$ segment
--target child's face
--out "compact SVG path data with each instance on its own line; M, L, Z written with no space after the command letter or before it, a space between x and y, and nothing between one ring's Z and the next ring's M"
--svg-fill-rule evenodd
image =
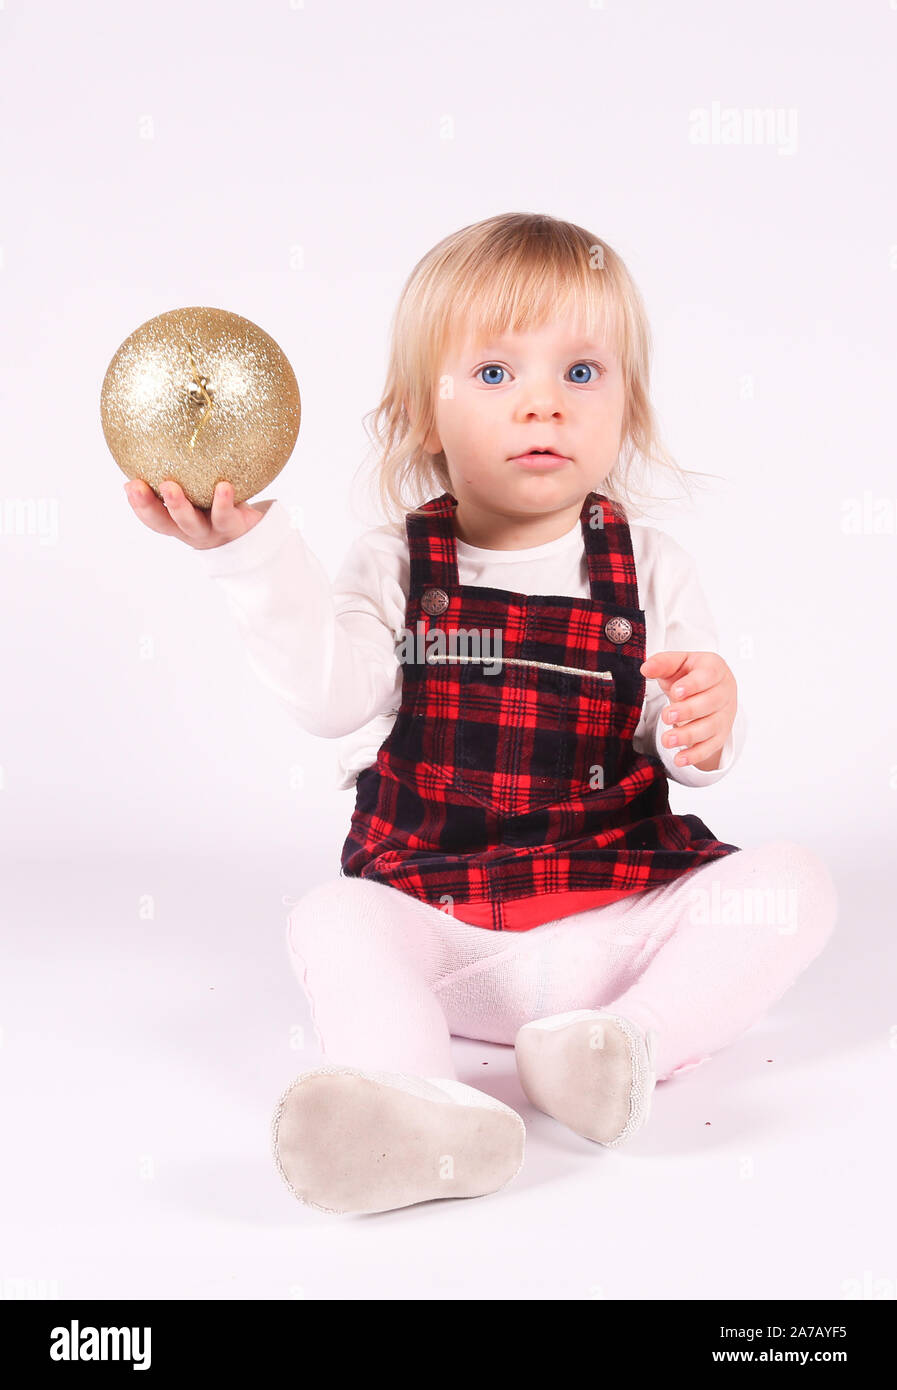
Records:
M442 363L436 406L436 428L424 444L428 452L445 451L452 493L458 500L507 515L549 513L581 502L589 491L597 488L618 459L625 401L620 361L612 345L578 335L569 323L555 322L533 331L509 334L491 343L470 338ZM563 459L543 464L520 459L528 449L553 448Z

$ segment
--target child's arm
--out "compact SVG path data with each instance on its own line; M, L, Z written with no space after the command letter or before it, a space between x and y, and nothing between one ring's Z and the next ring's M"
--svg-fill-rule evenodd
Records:
M197 563L222 589L243 638L251 667L308 733L334 739L357 730L375 716L400 703L401 673L393 632L404 622L404 600L399 586L378 570L376 554L361 536L352 546L334 583L291 521L288 510L275 498L260 522L245 534L224 545L197 552Z
M692 556L668 534L652 529L653 562L648 572L648 583L643 605L650 605L651 631L646 658L661 652L719 652L718 631ZM670 778L684 785L701 786L719 781L732 767L740 755L746 738L747 721L739 693L733 722L725 742L718 754L718 766L705 771L691 762L681 765L674 761L679 750L666 743L665 736L675 728L662 717L664 710L674 703L664 692L656 679L648 679L644 715L644 731L640 740L634 740L638 749L660 758Z

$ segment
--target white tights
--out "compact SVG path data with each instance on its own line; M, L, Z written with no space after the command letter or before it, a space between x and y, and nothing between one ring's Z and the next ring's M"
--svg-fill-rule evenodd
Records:
M828 868L815 852L794 842L781 840L739 851L690 871L671 883L517 933L501 933L471 925L395 889L373 881L340 876L307 892L288 915L287 936L290 957L309 1001L317 1042L327 1062L456 1079L450 1041L451 1034L511 1045L523 1023L577 1008L606 1008L656 1032L655 1058L658 1080L699 1064L758 1020L823 949L838 916L836 890Z

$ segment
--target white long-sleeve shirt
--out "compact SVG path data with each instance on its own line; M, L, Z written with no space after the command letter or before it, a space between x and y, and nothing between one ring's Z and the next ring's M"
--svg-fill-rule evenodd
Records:
M410 566L404 523L386 523L355 538L333 583L279 501L269 501L263 519L242 536L219 547L195 551L198 565L221 587L244 640L250 666L308 733L339 740L336 786L351 789L360 771L372 764L393 723L401 702L402 668L395 646L404 631ZM718 651L718 633L691 556L676 540L656 528L629 522L641 606L646 616L646 657L661 651ZM456 541L460 584L479 585L525 593L591 597L581 524L579 519L567 533L542 545L516 550L490 550ZM717 769L709 771L674 764L675 752L660 741L671 726L659 717L669 701L656 680L648 679L640 721L632 738L636 751L659 756L671 780L693 787L715 783L730 770L742 750L748 724L740 702Z

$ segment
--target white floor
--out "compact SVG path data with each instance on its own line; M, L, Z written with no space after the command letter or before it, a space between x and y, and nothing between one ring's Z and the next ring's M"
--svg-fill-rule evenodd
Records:
M276 1099L293 1076L321 1059L295 1047L311 1037L304 998L288 964L283 937L288 899L322 878L319 857L305 865L284 853L246 863L242 849L225 847L215 858L98 857L71 863L20 862L3 869L0 1005L0 1296L8 1298L432 1299L893 1298L897 1295L897 1252L893 1165L897 1076L897 948L886 866L837 849L830 858L845 908L829 949L763 1021L709 1063L657 1088L650 1125L624 1150L611 1152L582 1140L528 1106L517 1084L512 1049L456 1039L459 1076L520 1109L528 1125L527 1160L518 1178L498 1194L465 1201L442 1201L366 1217L329 1217L298 1204L273 1167L269 1126Z

